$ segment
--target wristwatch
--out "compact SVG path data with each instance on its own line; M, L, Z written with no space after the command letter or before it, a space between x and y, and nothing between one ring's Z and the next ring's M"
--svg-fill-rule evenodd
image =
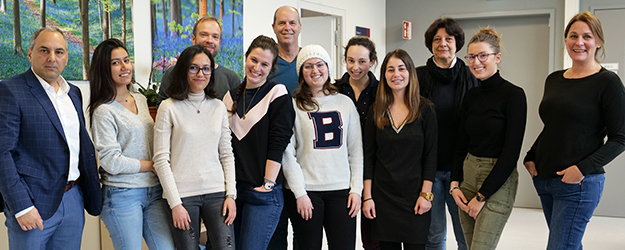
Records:
M478 192L476 195L476 200L479 202L484 202L486 201L486 197L481 194Z
M275 184L266 180L265 180L263 184L264 188L267 190L273 190L273 189L275 186Z
M434 194L431 192L425 193L427 192L422 192L421 191L420 196L425 198L427 200L431 202L434 198Z

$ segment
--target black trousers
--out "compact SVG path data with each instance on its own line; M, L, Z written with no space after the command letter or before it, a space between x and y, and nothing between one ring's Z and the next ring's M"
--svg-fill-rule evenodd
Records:
M324 228L325 230L329 250L351 250L355 249L356 235L356 218L351 218L347 206L349 190L326 191L307 191L308 195L314 207L312 218L307 221L303 219L297 211L296 199L291 191L285 190L285 205L293 226L294 233L294 237L297 241L300 250L322 250L323 232Z

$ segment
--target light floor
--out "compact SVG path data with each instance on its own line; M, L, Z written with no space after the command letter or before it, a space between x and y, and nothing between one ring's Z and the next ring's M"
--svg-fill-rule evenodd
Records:
M546 248L548 237L548 229L541 209L514 208L511 216L505 227L498 245L497 249L512 250L537 250ZM591 220L587 227L583 241L584 250L625 250L625 218L604 217L594 216ZM455 239L452 230L448 230L447 245L448 250L456 249ZM357 237L357 249L363 249L360 239L360 235L358 232ZM290 228L289 239L289 249L292 249L292 232ZM448 214L448 229L451 228L451 222ZM325 245L324 250L329 249Z

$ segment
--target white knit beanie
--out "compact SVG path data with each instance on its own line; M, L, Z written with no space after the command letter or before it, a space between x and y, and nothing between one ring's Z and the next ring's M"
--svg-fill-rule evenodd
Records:
M330 56L322 46L314 44L308 45L303 47L299 52L297 58L296 68L298 76L300 72L301 67L306 60L313 58L318 58L324 61L327 65L329 74L327 75L331 76L332 72L332 65Z

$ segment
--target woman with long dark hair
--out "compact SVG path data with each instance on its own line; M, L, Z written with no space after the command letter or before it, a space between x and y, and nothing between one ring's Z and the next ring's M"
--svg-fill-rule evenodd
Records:
M234 227L232 225L237 214L234 158L232 150L227 108L217 97L213 89L214 81L213 71L215 63L211 53L199 44L185 49L181 54L171 76L172 82L165 92L171 97L160 104L156 119L154 147L155 151L154 161L156 170L162 183L165 197L171 210L170 220L177 249L199 249L200 224L203 220L212 249L235 249Z
M224 97L224 102L229 109L230 115L230 127L232 131L232 142L236 163L237 188L239 195L237 202L237 210L239 214L235 222L235 229L238 249L266 249L278 223L284 204L282 189L283 177L281 169L282 157L291 137L295 114L290 96L285 85L269 81L267 77L276 66L278 55L278 44L271 38L261 35L252 41L245 55L245 78L239 87L230 91Z
M296 107L296 118L291 141L284 154L284 171L287 182L287 190L285 190L285 205L293 224L294 235L300 250L307 249L322 249L323 230L325 229L329 249L355 249L356 233L356 216L360 211L363 169L362 140L359 115L352 101L347 96L338 94L336 87L330 82L331 66L331 58L321 45L307 45L300 50L297 59L297 69L299 77L299 88L295 90L294 103Z
M430 221L431 201L435 198L431 192L436 170L437 127L436 115L430 102L419 94L419 84L412 59L404 50L398 49L388 53L381 66L383 76L378 86L377 95L365 127L364 140L365 149L364 184L362 209L366 217L373 220L373 240L380 240L380 250L401 249L403 244L404 249L425 249Z
M564 33L566 50L573 62L570 68L553 72L546 79L543 98L539 107L539 112L544 128L525 157L524 164L533 179L535 188L540 198L549 230L548 250L561 249L582 249L582 239L587 224L600 201L605 181L605 166L625 150L625 91L621 79L614 73L604 68L599 64L598 57L599 52L604 53L604 36L600 20L588 11L576 15L569 21Z
M162 198L162 188L154 171L152 159L153 131L154 123L149 113L146 99L143 95L130 91L133 69L128 53L122 42L114 38L105 40L97 46L94 52L89 72L90 92L91 92L89 109L93 141L98 154L102 187L103 207L101 217L109 232L115 249L141 249L142 237L150 249L173 249L174 245L166 217L165 202Z

